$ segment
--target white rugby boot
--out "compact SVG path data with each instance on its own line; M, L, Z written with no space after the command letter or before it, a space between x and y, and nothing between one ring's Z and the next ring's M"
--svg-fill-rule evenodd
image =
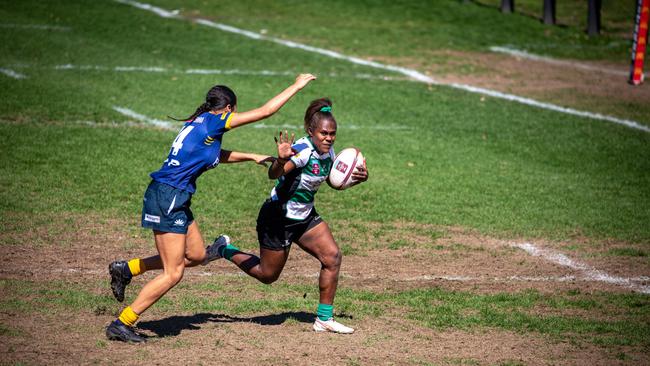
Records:
M332 318L330 318L326 321L322 321L317 316L313 326L314 331L319 332L331 332L345 334L350 334L354 332L354 329L337 322Z
M212 261L222 258L219 253L222 249L220 248L227 246L231 241L228 235L221 235L214 240L214 243L206 247L206 258L202 264L205 265Z

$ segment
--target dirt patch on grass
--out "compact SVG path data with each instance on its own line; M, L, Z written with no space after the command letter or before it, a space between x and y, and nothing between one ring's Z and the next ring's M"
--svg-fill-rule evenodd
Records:
M466 84L512 94L575 109L633 119L650 126L650 108L647 102L650 98L650 88L646 83L639 86L632 86L627 83L629 64L628 59L616 64L609 62L589 62L574 60L554 60L562 63L526 59L509 55L489 52L467 52L447 50L432 50L415 59L389 58L375 58L379 61L414 68L423 72L440 82Z
M40 309L4 301L0 314L0 351L3 363L62 364L66 363L131 364L248 364L257 362L294 365L329 364L351 365L362 364L474 364L560 364L581 365L648 364L650 356L631 346L601 347L582 338L556 338L532 332L521 334L499 329L435 329L424 327L397 308L385 309L381 315L342 319L359 330L352 336L317 334L311 331L312 311L290 311L241 316L218 313L172 314L153 307L139 323L139 330L151 337L147 345L129 345L107 341L102 330L114 318L116 309L97 306L68 311ZM579 271L557 265L513 247L506 241L487 237L459 228L445 228L402 222L384 224L356 222L346 226L347 236L359 238L360 244L353 242L357 253L344 257L339 287L383 294L421 288L438 288L475 294L512 293L534 289L543 294L609 292L631 292L630 288L581 278ZM0 280L29 280L41 285L62 280L74 287L91 288L91 294L99 291L92 284L107 280L106 266L114 259L146 256L154 253L152 238L132 228L132 223L97 215L68 215L50 219L37 230L16 222L5 224L6 230L0 234L0 254L7 258L0 268ZM318 262L295 246L279 282L317 286ZM212 276L243 278L240 271L232 263L217 261L208 266L188 269L182 284L192 287L203 284ZM528 311L549 316L607 317L606 311L538 306ZM546 247L561 251L567 243L542 243ZM242 294L246 300L262 300L260 293ZM178 302L179 287L166 298ZM136 281L144 283L156 273L148 273ZM5 287L0 288L3 299L12 298ZM624 273L647 273L643 266ZM618 266L635 265L618 257ZM76 230L54 230L64 224ZM29 304L31 296L25 296L24 301ZM571 253L583 253L580 247Z
M157 320L140 322L140 331L151 338L144 345L132 345L107 341L100 331L112 318L81 313L64 321L51 314L35 314L26 319L1 317L2 323L15 333L0 334L0 352L5 363L50 364L127 364L246 364L255 363L279 365L358 365L385 364L413 365L432 364L455 365L460 364L483 365L506 364L546 365L550 364L583 365L619 365L620 352L615 354L591 345L556 340L547 337L485 329L471 331L453 330L435 330L421 327L403 319L367 319L354 325L360 329L352 335L318 334L310 330L311 318L303 314L288 316L231 317L221 314L152 314ZM637 364L644 364L650 361L647 355L626 355Z
M588 278L582 270L560 265L542 257L534 256L512 245L526 240L504 240L492 238L460 228L445 228L413 223L397 222L392 224L358 223L342 226L338 223L332 225L338 241L352 247L352 253L344 256L341 274L341 284L349 287L378 289L389 288L396 290L436 285L455 289L490 292L513 291L532 288L542 291L556 291L560 289L631 291L627 287ZM7 229L0 234L0 255L13 259L0 265L0 275L6 278L31 278L35 279L74 278L80 275L103 278L109 263L114 260L148 256L156 254L152 238L142 231L133 229L131 222L95 215L67 215L48 219L49 224L30 229L13 225L5 225ZM603 255L617 248L629 248L630 244L609 242L595 243L591 242L557 243L540 240L534 243L538 247L562 253L591 268L604 271L612 275L641 279L648 277L650 283L650 267L646 257ZM319 262L294 245L282 275L283 279L302 281L316 281L320 267ZM240 275L239 270L227 261L219 261L206 266L188 270L187 277L198 277L214 275ZM253 231L246 233L243 242L253 242ZM257 248L243 248L243 250L258 253ZM75 230L57 230L62 226L75 228Z

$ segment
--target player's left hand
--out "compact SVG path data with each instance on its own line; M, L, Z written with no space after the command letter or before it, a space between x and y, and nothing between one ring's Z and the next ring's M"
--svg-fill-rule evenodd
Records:
M295 135L296 134L292 133L290 138L287 131L285 130L284 134L280 130L279 138L274 136L275 142L277 146L278 158L283 160L287 160L297 153L292 148L295 139Z

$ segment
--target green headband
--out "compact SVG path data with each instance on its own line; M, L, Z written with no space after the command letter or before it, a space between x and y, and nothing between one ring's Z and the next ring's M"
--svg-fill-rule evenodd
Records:
M321 112L331 112L332 109L331 106L325 106L321 108L320 111Z

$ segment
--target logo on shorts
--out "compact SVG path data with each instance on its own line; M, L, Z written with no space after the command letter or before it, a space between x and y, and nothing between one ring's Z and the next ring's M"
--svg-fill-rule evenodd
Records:
M160 223L160 216L151 215L149 214L145 214L144 221L152 222L156 223Z
M178 220L175 220L174 225L176 226L180 226L184 225L185 221L184 223L184 220L180 219L176 219Z
M318 175L320 172L320 166L316 163L315 162L312 166L312 173L316 175Z

